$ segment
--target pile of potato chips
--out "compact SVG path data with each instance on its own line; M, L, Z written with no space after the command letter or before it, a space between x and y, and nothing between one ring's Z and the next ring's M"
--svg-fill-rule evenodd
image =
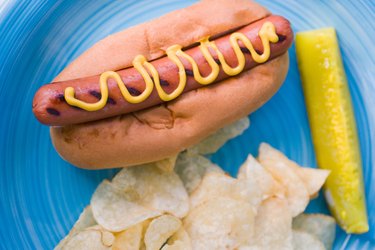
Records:
M59 244L55 249L94 249L133 250L139 249L154 250L173 250L268 249L332 249L335 232L335 222L332 217L320 214L307 215L303 213L311 198L315 197L329 175L328 171L301 167L267 144L260 144L258 160L250 155L240 168L237 178L230 177L203 155L215 152L228 140L242 133L249 125L249 120L245 118L221 130L198 145L181 153L176 157L140 166L122 169L111 181L105 180L99 185L92 197L90 206L86 207L71 231Z

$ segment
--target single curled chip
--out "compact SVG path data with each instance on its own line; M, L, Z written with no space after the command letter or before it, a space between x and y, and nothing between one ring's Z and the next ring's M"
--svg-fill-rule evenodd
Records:
M294 217L303 212L306 208L309 202L310 198L308 191L305 184L295 171L289 165L282 161L274 160L272 152L269 145L262 143L259 149L259 160L260 164L266 168L270 172L274 178L284 186L285 190L285 194L288 201L289 206L292 216Z
M175 233L181 228L182 222L177 218L171 215L163 215L158 217L151 221L149 225L145 234L144 240L145 244L147 250L160 250L170 237Z
M91 205L94 217L97 222L106 229L112 232L120 232L148 219L158 216L162 213L146 208L133 201L132 198L128 194L117 188L111 183L105 179L96 190L91 200Z
M167 172L162 170L155 165L155 163L152 163L134 167L123 168L115 177L112 182L115 187L120 190L131 198L133 202L139 205L152 210L157 211L161 214L164 213L169 213L179 218L183 217L188 213L189 207L189 201L187 192L179 176L174 172Z
M243 245L249 244L250 241L254 232L254 221L255 213L252 205L247 202L224 197L217 197L219 198L208 200L208 201L193 209L184 220L184 226L191 239L193 249L213 249L217 250L226 249L235 249Z

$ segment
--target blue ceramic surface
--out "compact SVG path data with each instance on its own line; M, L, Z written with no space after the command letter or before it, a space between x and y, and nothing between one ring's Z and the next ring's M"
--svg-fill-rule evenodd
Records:
M84 207L88 204L93 191L101 180L113 176L115 170L95 171L80 170L63 161L53 149L49 136L48 128L38 123L31 112L31 104L34 93L41 85L50 81L70 62L97 41L111 33L196 2L191 0L127 1L85 0L45 1L41 0L23 1L1 0L0 5L0 104L1 108L0 136L0 249L52 249L69 230ZM375 142L375 42L375 5L373 1L286 1L258 0L273 12L287 17L292 23L295 31L331 26L337 29L343 57L353 99L362 153L370 228L370 232L361 236L349 235L338 229L334 249L375 249L375 182L374 163L375 147L371 145ZM294 46L290 50L290 69L285 83L278 93L258 111L251 115L251 127L241 136L227 143L212 159L233 175L248 153L255 153L260 142L265 141L280 149L297 162L306 166L316 167L316 164L296 62ZM327 212L324 200L321 196L310 204L308 211Z

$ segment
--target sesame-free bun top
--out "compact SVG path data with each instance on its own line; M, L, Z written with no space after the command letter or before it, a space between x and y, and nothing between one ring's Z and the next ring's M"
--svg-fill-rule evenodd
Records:
M287 53L241 74L216 84L185 93L175 100L164 104L134 113L82 124L59 127L51 127L51 138L56 149L63 158L77 167L93 169L109 168L130 166L163 159L172 156L185 149L197 143L219 129L249 114L262 105L277 91L284 80L288 69L288 57ZM174 44L179 44L185 47L194 43L202 37L219 34L264 18L270 14L265 8L249 0L203 0L189 7L172 12L159 18L133 27L110 36L100 41L84 53L68 66L56 77L55 81L63 81L93 75L97 75L109 70L117 70L130 67L135 56L142 54L150 61L165 55L165 49Z

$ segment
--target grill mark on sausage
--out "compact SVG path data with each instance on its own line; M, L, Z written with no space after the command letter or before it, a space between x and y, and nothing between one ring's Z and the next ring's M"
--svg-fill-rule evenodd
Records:
M287 37L285 35L277 34L279 41L278 40L279 43L285 41Z
M163 86L169 86L170 85L168 81L163 79L160 79L160 85Z
M194 76L193 71L189 69L185 69L185 72L187 76Z
M46 108L46 111L50 114L54 116L60 116L60 112L57 110L53 108Z
M220 60L218 58L214 58L214 60L220 67L221 63Z
M126 86L126 87L131 95L134 96L138 96L142 93L140 91L133 87L130 87Z
M163 86L168 87L170 84L167 80L161 79L159 76L159 82L161 86ZM151 77L152 81L155 82L153 77Z
M101 93L98 92L94 90L92 90L88 93L93 96L99 100L100 100L102 96ZM107 103L108 103L112 105L115 105L116 103L116 102L113 98L109 97L108 96Z
M246 54L250 54L250 51L245 47L240 47L241 52L242 52Z
M250 50L248 48L244 47L240 47L241 52L245 53L243 54L247 54L251 55ZM261 51L257 49L254 48L255 52L260 55L263 54L263 51Z
M56 99L61 102L66 102L64 95L65 94L58 94L57 96L56 94ZM82 108L71 105L68 106L76 110L83 110ZM90 90L90 94L93 95L95 94L91 93L91 91ZM56 110L59 114L60 114L60 112ZM46 111L51 114L48 110ZM101 95L99 92L98 94L101 96ZM110 97L109 99L111 99ZM53 110L52 112L54 112ZM100 97L99 98L100 100Z
M109 97L108 98L107 103L112 104L110 105L115 105L116 103L116 102L113 98Z
M94 90L90 90L92 91L89 91L89 94L93 96L99 100L100 100L102 95L100 95L102 94Z
M59 94L56 96L56 100L57 99L61 102L65 102L65 99L64 94Z
M263 51L261 51L257 49L255 49L256 53L259 55L263 54Z

